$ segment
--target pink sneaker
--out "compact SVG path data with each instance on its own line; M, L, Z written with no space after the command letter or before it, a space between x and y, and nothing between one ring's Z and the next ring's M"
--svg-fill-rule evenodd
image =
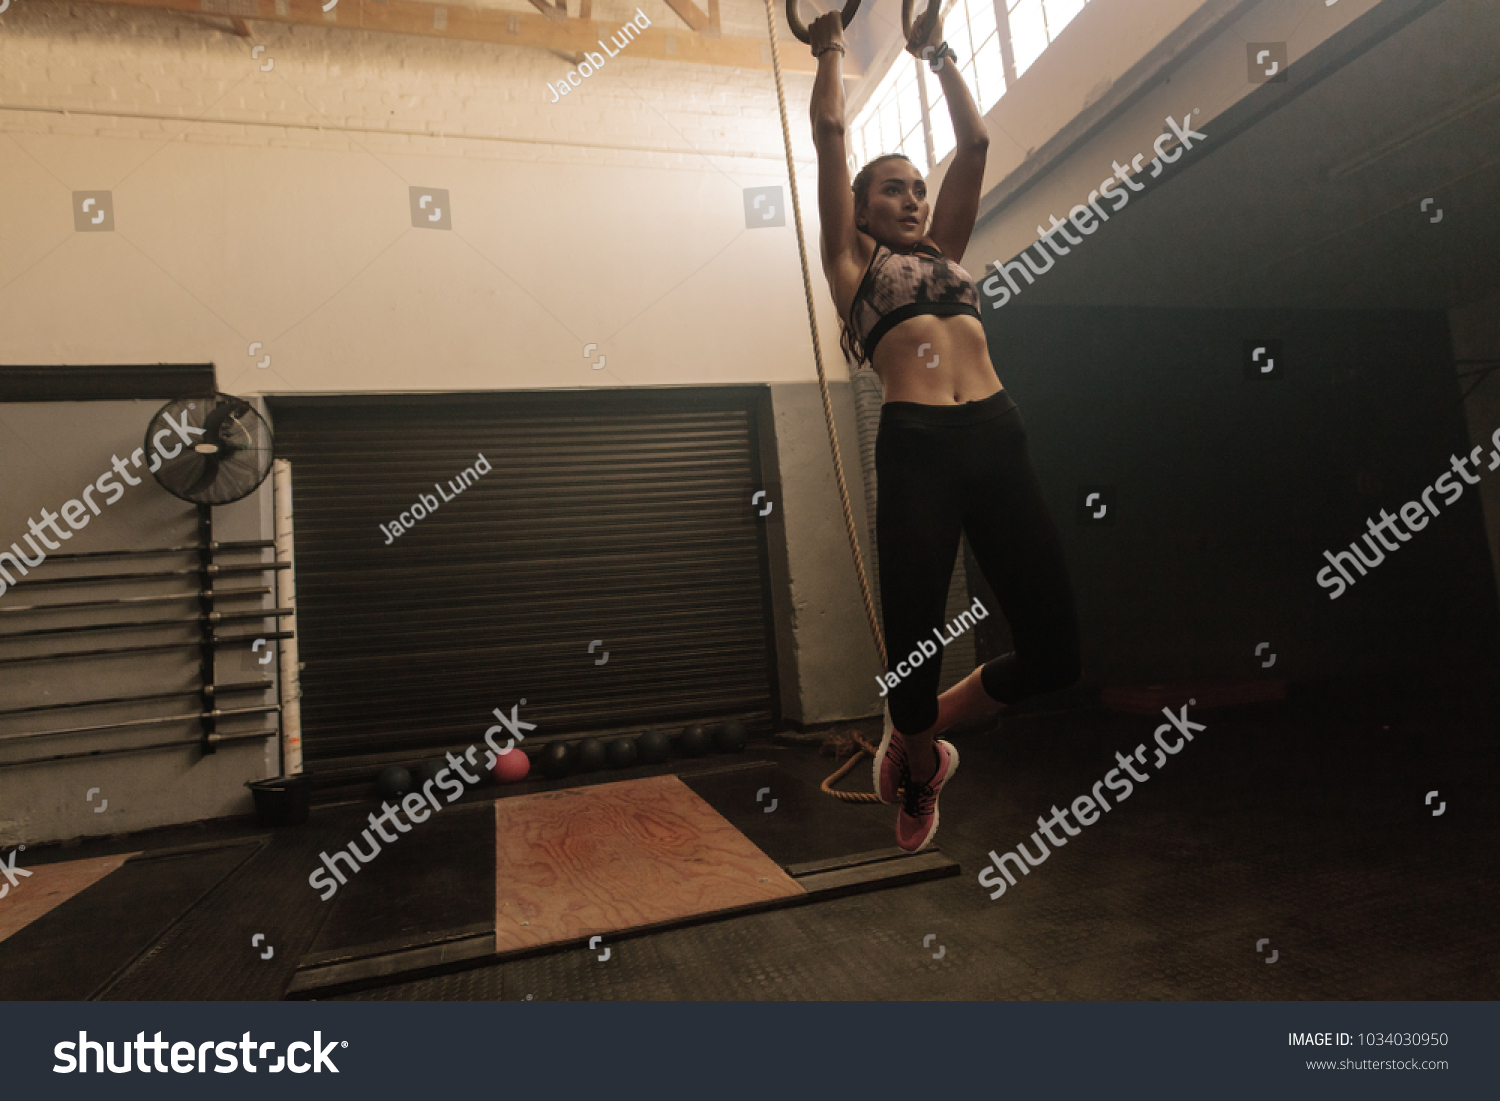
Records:
M926 784L907 783L897 821L897 839L899 847L907 852L918 852L925 848L935 835L939 823L938 796L942 788L955 773L959 760L956 748L949 742L939 739L933 743L938 756L938 770Z
M904 741L894 729L887 708L884 735L873 761L874 788L880 801L887 804L896 803L901 787L906 781L906 750Z

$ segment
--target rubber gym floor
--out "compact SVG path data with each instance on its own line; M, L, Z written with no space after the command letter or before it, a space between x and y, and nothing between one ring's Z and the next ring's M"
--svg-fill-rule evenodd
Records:
M1485 671L1473 668L1395 687L1388 679L1298 689L1288 701L1191 713L1206 729L1129 797L993 901L976 879L989 855L1025 841L1054 804L1067 806L1152 733L1162 719L1112 713L1084 701L1045 701L979 730L954 735L962 765L942 797L938 847L961 866L960 874L613 939L609 960L575 947L372 986L333 997L406 1000L1493 999L1500 990L1500 885L1495 785L1500 694ZM100 881L0 943L0 999L283 999L299 963L329 938L332 909L306 883L320 851L343 847L375 804L315 809L307 826L264 831L250 822L215 823L28 851L32 866L136 851L173 853ZM761 758L804 782L801 796L777 808L778 863L865 844L894 846L894 807L841 803L815 790L836 763L814 744L759 740L735 758L709 758L671 766L692 787L695 772ZM459 843L424 850L450 866L421 872L427 882L358 908L366 939L383 929L459 926L492 907L493 873ZM868 757L841 787L869 790ZM593 776L602 782L662 773L659 767ZM838 726L878 740L878 720ZM456 831L463 816L450 811L427 825ZM494 799L502 789L485 786L455 805Z

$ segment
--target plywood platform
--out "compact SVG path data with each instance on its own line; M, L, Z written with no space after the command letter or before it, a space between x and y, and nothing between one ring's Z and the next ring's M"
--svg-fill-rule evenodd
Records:
M12 887L0 909L0 942L8 938L111 873L138 853L133 852L101 857L40 865L26 869L31 875Z
M32 875L13 887L0 907L13 914L0 941L0 1000L85 1000L109 998L111 988L204 899L265 845L265 839L255 836L34 866Z
M958 864L937 850L908 855L890 844L890 818L834 801L772 761L748 759L617 781L582 776L582 785L504 797L491 806L456 807L383 855L340 890L313 950L302 957L286 997L312 998L578 949L600 935L596 955L619 941L671 929L957 875Z
M804 895L802 887L674 774L496 801L496 952L506 952L677 921L700 914L718 913Z

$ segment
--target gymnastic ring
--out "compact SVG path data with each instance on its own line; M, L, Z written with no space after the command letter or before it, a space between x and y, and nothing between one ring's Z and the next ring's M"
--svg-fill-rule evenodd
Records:
M798 11L798 0L787 0L786 9L787 20L790 28L795 37L805 44L810 44L810 36L807 28L801 20ZM849 28L859 8L861 0L848 0L841 13L841 24L843 28Z
M929 5L922 15L921 41L925 41L935 24L939 8L939 0L930 0ZM902 0L902 27L908 43L912 41L913 29L913 12L916 0Z

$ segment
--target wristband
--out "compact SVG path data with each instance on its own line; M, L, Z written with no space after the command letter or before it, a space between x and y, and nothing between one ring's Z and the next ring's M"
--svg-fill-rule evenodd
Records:
M817 58L821 57L823 53L829 52L831 50L838 50L842 56L847 56L847 50L844 44L840 43L830 43L821 50L814 52L813 56Z
M930 71L937 72L941 70L945 58L952 60L957 65L958 57L955 50L945 41L936 49L935 53L929 60Z

